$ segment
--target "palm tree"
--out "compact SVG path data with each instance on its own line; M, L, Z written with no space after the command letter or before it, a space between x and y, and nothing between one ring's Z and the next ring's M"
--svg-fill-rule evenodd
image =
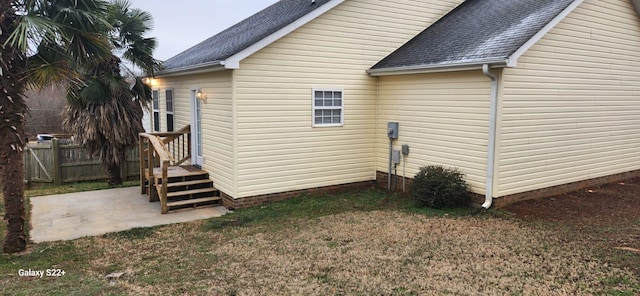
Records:
M72 63L80 64L104 58L109 51L108 42L97 29L102 26L101 16L106 10L106 2L98 0L66 0L59 1L29 0L0 0L0 164L0 174L7 227L3 248L4 253L13 253L23 251L26 247L24 194L23 181L24 177L23 156L23 148L25 144L25 118L28 111L24 101L24 93L28 87L42 86L46 83L65 81L70 84L76 83L79 76Z
M0 181L2 188L7 228L3 249L6 254L23 251L26 247L24 195L23 182L24 176L23 157L25 117L28 111L23 98L27 87L41 87L50 83L65 84L70 90L70 102L107 102L101 97L92 97L91 87L95 77L104 77L107 86L116 99L109 101L113 112L119 114L124 110L130 112L129 104L132 100L140 106L144 100L150 100L150 90L142 85L140 79L136 80L135 91L124 92L121 75L107 75L116 72L115 64L119 61L113 54L114 49L123 49L126 56L137 52L127 53L130 40L114 38L122 24L115 22L114 11L124 11L118 7L125 7L125 2L110 3L102 0L0 0ZM151 50L144 51L144 47L131 47L150 55L136 55L152 66L143 70L148 71L157 65L150 54ZM102 121L112 123L106 116L121 117L104 111ZM138 42L153 46L154 40L141 38ZM105 105L94 104L95 109L87 108L88 115ZM112 139L104 136L106 142ZM126 120L118 123L129 124ZM115 44L119 40L123 40L121 44ZM119 135L115 139L125 138Z
M122 60L112 53L111 57L85 70L82 84L70 88L63 126L74 134L79 142L100 158L110 175L109 184L122 184L120 167L126 159L126 150L137 144L139 133L144 132L142 124L143 109L151 100L151 89L143 84L140 77L134 77L134 88L131 87L126 77L122 75ZM159 63L151 56L156 43L154 38L145 38L144 34L150 29L151 15L138 9L132 9L129 2L124 0L115 0L109 8L107 15L108 27L107 31L114 52L121 53L123 58L141 69L148 75L153 75L153 71L158 68ZM130 77L134 74L132 70L126 69Z
M26 238L24 234L24 190L22 182L24 177L23 158L25 116L28 111L23 96L25 87L26 67L25 55L17 48L7 43L8 38L16 29L17 16L11 2L7 0L0 0L0 45L6 45L0 49L0 183L2 183L3 197L5 209L5 219L7 223L7 232L3 248L4 252L16 252L26 249Z

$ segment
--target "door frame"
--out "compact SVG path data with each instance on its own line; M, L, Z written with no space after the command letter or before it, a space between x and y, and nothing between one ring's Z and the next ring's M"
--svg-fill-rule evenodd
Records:
M190 89L191 113L191 164L198 167L202 168L204 161L203 151L202 134L202 102L196 97L197 88Z

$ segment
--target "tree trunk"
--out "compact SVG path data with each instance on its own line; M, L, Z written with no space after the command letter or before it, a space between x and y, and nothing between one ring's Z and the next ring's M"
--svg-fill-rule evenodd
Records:
M24 175L24 170L22 156L23 153L18 153L14 153L8 164L0 165L0 175L3 180L3 199L5 210L5 216L4 218L7 223L7 229L5 239L3 245L3 252L8 253L14 253L26 250L25 217L24 194L24 187L23 183ZM4 156L5 151L1 152Z
M24 177L23 154L25 143L25 121L27 109L23 96L25 90L26 68L26 62L24 54L17 49L9 45L4 45L9 36L15 29L16 15L11 5L11 1L0 0L0 46L0 86L0 174L5 212L4 219L8 225L2 250L7 253L15 253L25 250L27 240L25 229L24 187L23 182Z
M121 169L119 165L115 163L112 163L108 165L107 171L109 175L109 179L108 184L111 185L122 185L123 181L121 175Z
M4 253L13 253L22 251L26 249L26 236L24 227L25 223L24 190L24 175L25 175L23 162L25 133L24 132L25 125L24 118L26 111L26 107L21 96L16 94L12 96L0 90L0 174L5 212L4 218L7 224L7 229L3 247ZM5 81L0 76L0 84Z

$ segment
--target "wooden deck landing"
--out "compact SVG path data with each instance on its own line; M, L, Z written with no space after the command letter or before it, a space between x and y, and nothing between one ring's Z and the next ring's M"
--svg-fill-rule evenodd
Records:
M168 175L168 178L184 177L198 175L207 174L207 172L197 167L189 165L183 166L169 166L167 171ZM155 178L162 178L162 168L158 167L153 169L153 174Z

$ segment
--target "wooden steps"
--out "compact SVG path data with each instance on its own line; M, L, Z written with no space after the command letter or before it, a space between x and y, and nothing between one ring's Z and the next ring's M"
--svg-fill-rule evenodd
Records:
M150 201L160 200L162 207L162 213L164 214L171 210L190 208L213 205L221 205L221 201L220 192L214 188L213 183L210 179L207 172L191 166L173 166L168 169L166 189L166 196L164 199L161 195L163 185L162 182L162 172L154 170L153 175L153 185L157 198L154 200L150 198Z
M219 197L210 197L206 198L203 198L186 200L180 201L168 202L167 204L169 208L174 208L186 206L194 206L200 204L210 204L213 202L218 202L222 199Z
M171 192L167 193L167 198L170 199L178 198L184 196L189 196L190 198L194 198L198 195L203 194L217 193L217 190L216 190L212 188L203 188L201 189L187 190Z
M197 186L199 185L208 183L209 182L208 178L207 180L202 180L198 179L200 180L185 181L181 182L176 182L170 183L169 182L168 187L173 187L192 186Z

